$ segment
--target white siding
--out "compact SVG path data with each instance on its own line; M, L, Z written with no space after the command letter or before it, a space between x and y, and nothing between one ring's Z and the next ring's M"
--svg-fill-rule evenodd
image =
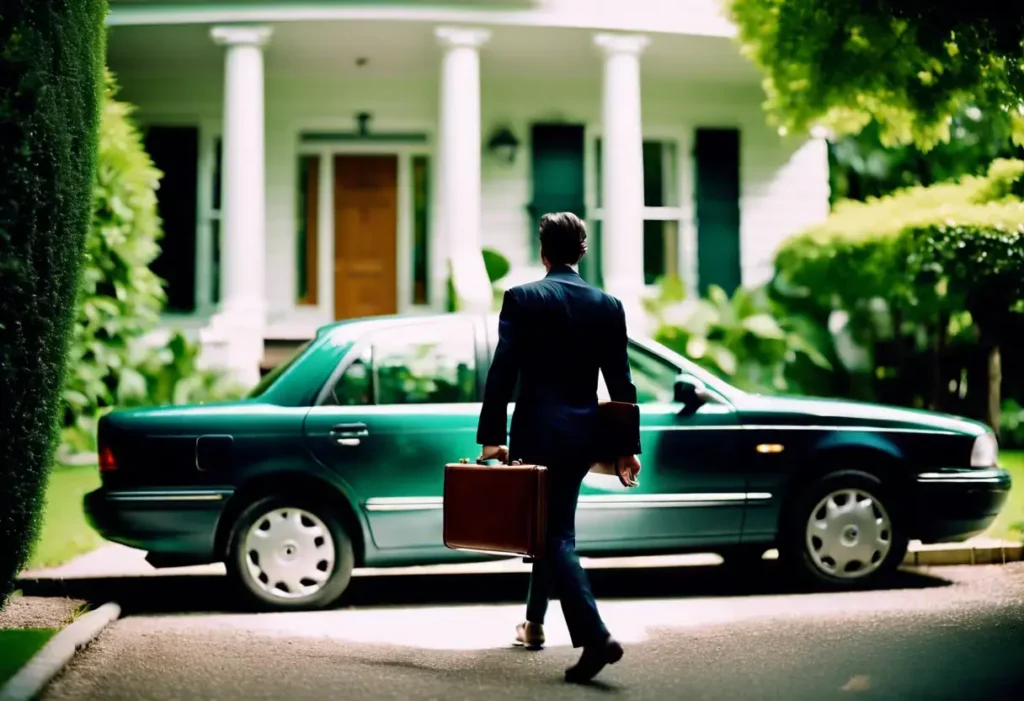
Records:
M827 161L823 142L781 138L766 125L760 106L762 95L757 87L718 87L692 82L667 81L660 78L643 82L643 126L648 137L678 139L680 159L679 172L681 203L692 212L692 178L691 134L696 127L736 127L741 129L741 192L742 262L744 283L763 282L770 273L772 254L782 239L828 213ZM269 76L266 85L267 171L267 296L272 321L295 318L295 193L298 132L304 129L352 130L356 112L368 111L374 115L371 128L377 131L413 131L434 134L437 110L437 81L418 79L360 80L313 76L298 78ZM589 152L600 127L600 71L585 79L488 79L486 58L482 91L482 148L496 128L508 124L522 144L513 165L496 164L485 151L483 162L483 243L504 253L517 267L528 263L531 231L526 207L530 198L530 123L540 120L587 124L587 189L593 194L593 165ZM221 73L215 71L179 77L121 74L122 98L138 105L141 122L160 123L190 121L201 125L207 138L221 128ZM691 280L696 267L693 259L694 235L692 224L682 229L684 266Z

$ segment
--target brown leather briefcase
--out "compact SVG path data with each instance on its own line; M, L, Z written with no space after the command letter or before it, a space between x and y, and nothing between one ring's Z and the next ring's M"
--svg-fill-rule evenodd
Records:
M542 557L545 543L548 488L547 467L538 465L505 465L489 466L466 462L445 464L443 514L443 537L445 546L451 549L536 558Z

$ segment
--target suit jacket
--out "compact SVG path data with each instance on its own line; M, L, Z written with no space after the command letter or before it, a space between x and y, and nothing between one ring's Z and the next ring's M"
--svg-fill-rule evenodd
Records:
M593 453L597 412L598 372L603 373L611 400L635 403L637 396L628 361L625 315L621 301L587 284L570 266L554 267L544 279L506 290L499 319L499 338L494 358L489 370L476 440L483 445L507 444L507 408L518 382L518 394L511 426L511 457L544 464L595 460ZM642 452L638 442L634 453Z

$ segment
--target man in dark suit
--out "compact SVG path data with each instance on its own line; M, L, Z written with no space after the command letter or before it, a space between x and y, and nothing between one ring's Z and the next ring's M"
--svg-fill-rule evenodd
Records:
M622 658L623 647L611 637L600 616L587 578L575 551L575 513L582 481L589 469L596 435L598 373L602 371L612 401L637 402L628 362L625 315L621 301L587 284L574 269L586 251L586 227L573 213L545 214L540 223L541 256L548 272L544 279L509 289L504 295L499 324L499 341L488 376L477 436L483 447L481 458L545 465L550 470L546 557L534 561L527 604L527 620L516 628L518 642L536 648L544 643L543 623L552 587L557 591L574 647L584 648L578 664L566 670L566 681L586 682L606 666ZM511 426L511 451L506 446L507 410L518 380L519 390ZM621 465L635 476L641 467L635 455L626 458Z

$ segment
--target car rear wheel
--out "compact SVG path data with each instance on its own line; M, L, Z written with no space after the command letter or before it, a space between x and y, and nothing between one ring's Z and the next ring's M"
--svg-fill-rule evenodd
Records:
M340 522L330 509L308 498L296 496L273 496L256 500L238 515L230 541L227 563L229 573L249 599L262 608L282 610L303 610L323 608L337 600L349 585L354 565L354 556L351 540Z
M816 480L799 495L789 516L780 549L780 556L792 574L807 582L837 588L854 588L870 586L896 569L906 554L907 540L903 527L900 505L883 482L873 475L855 470L843 470L826 475Z

